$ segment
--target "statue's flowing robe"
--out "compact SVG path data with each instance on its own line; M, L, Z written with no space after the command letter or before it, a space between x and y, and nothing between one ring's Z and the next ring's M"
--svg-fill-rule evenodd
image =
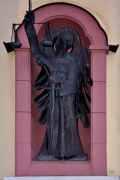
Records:
M78 120L79 116L85 129L89 126L89 121L87 115L90 111L90 109L86 102L85 96L83 90L83 86L85 91L87 99L90 101L90 96L87 88L86 81L92 85L92 81L90 75L89 69L90 65L87 58L87 51L83 46L81 52L79 59L78 57L78 62L73 59L69 58L64 59L60 64L59 58L56 58L54 63L52 63L52 57L51 59L49 54L49 63L54 66L55 70L56 76L60 78L60 82L55 84L55 88L62 88L60 89L54 89L54 100L52 98L52 103L54 102L54 113L51 109L51 103L50 105L52 89L45 89L40 95L35 98L35 103L40 104L38 108L39 111L42 112L39 120L40 124L46 124L46 131L43 143L40 151L38 155L40 158L40 155L53 155L53 156L61 159L64 158L68 158L78 156L76 155L84 156L84 154L79 135L78 124ZM49 79L44 71L48 67L43 64L42 63L43 69L38 76L35 85L35 89L38 90L43 86L46 87L50 87L50 84L48 82ZM85 60L86 63L82 64ZM45 62L47 64L47 58Z
M55 60L54 67L56 69L57 75L60 79L60 83L56 83L56 88L61 88L61 90L57 89L54 93L55 93L54 102L54 111L52 115L50 103L51 97L51 90L45 89L39 96L35 98L35 103L40 104L38 110L42 112L39 120L40 124L46 124L46 131L43 143L40 151L38 156L41 155L52 155L59 158L67 158L74 157L78 155L84 155L83 149L81 143L79 135L78 124L78 118L80 117L83 125L86 129L89 125L89 121L87 115L90 111L90 109L86 102L86 100L83 91L83 85L84 87L86 95L89 101L90 98L86 84L86 81L92 85L92 81L90 75L89 69L90 65L87 58L87 53L86 48L82 47L81 53L77 63L74 59L69 61L69 57L66 64L66 61L62 61L61 65L65 65L65 68L61 69L59 61ZM38 76L35 85L36 90L40 89L40 85L49 87L51 85L47 82L44 77L48 77L43 69ZM52 59L50 63L52 64ZM81 63L84 62L84 64Z
M55 90L55 95L54 110L53 117L52 117L50 109L50 107L48 108L46 124L46 131L44 141L41 149L39 154L43 154L42 155L46 154L53 155L59 158L68 158L83 154L83 150L80 139L78 129L78 120L76 114L76 101L77 83L77 79L78 67L75 61L74 60L72 65L69 61L68 66L69 66L73 67L68 70L73 72L67 72L60 70L56 65L57 72L59 73L59 77L61 77L61 82L59 85L60 88L61 86L61 90ZM72 75L72 79L69 75L69 73L73 74ZM64 62L65 61L61 62L64 63Z

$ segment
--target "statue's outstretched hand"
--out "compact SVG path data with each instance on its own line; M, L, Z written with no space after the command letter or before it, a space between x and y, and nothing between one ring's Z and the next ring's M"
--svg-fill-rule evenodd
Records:
M36 36L35 30L33 25L35 17L34 19L34 13L31 11L27 11L25 16L24 17L23 23L25 24L25 30L27 34L28 38L29 37L33 36L31 35Z
M34 15L33 11L26 11L26 16L25 14L23 22L26 24L33 24L34 22Z

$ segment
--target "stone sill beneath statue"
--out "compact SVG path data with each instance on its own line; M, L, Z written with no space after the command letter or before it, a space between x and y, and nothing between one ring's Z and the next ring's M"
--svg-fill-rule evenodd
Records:
M91 165L91 161L85 161L71 160L59 160L55 161L55 160L50 161L46 160L42 161L44 160L40 161L37 161L33 160L32 162L31 160L30 167L32 168L36 167L34 168L39 168L44 165L45 165L45 168L47 166L52 169L54 167L50 167L54 165L56 166L57 164L57 167L62 167L62 169L64 165L66 169L67 168L69 167L67 166L79 165L79 169L83 167L84 170L84 165L89 167L88 169L89 169Z
M91 162L89 161L33 161L30 163L29 172L29 176L47 176L86 176L90 175L89 176L93 175L91 164ZM107 173L103 174L101 175L106 175Z

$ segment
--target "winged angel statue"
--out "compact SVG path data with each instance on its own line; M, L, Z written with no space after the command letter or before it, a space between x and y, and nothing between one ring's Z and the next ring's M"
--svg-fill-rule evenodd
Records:
M58 26L50 30L53 47L44 47L42 42L38 43L36 34L35 29L33 25L34 21L34 15L32 11L26 13L24 20L25 25L25 29L29 42L31 51L35 58L38 65L42 67L42 69L39 74L35 82L34 88L37 90L44 89L35 99L35 103L39 105L37 109L41 112L39 123L43 125L46 123L46 131L43 143L39 153L37 156L37 160L73 160L71 159L84 161L87 160L87 154L84 153L80 139L78 129L78 118L80 117L84 128L89 127L89 120L86 114L90 112L90 109L86 101L86 97L90 102L91 100L88 90L87 83L88 83L92 86L93 83L91 77L89 68L90 64L88 60L87 50L81 45L80 38L77 32L71 28L66 26ZM71 48L73 49L68 53L68 50Z

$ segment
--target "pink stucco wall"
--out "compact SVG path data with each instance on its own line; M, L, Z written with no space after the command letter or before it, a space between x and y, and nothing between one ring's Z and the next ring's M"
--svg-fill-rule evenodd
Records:
M106 46L106 39L105 35L98 25L95 19L88 13L82 9L76 7L71 5L63 4L53 4L41 8L35 11L35 22L50 21L50 28L60 25L66 25L71 27L76 30L79 34L83 45L87 48L89 52L89 56L91 63L91 73L93 81L93 86L91 89L92 102L91 103L91 112L90 116L91 126L87 130L82 128L82 127L79 121L79 127L81 139L86 141L82 144L86 153L87 152L89 157L89 161L85 162L79 162L81 161L74 162L69 161L59 162L61 161L53 162L48 161L44 162L36 162L35 157L38 152L43 140L45 130L45 126L38 125L38 121L37 121L39 114L36 109L36 105L34 104L33 100L37 93L33 89L33 84L36 77L40 69L35 63L34 58L31 54L29 48L28 42L23 26L18 30L18 35L20 40L22 44L22 48L15 50L16 58L16 127L16 155L15 159L16 165L16 176L30 176L34 175L38 176L47 175L107 175L106 168L106 54L108 51L108 46ZM42 38L43 32L43 26L36 25L36 30L38 37L39 42Z

